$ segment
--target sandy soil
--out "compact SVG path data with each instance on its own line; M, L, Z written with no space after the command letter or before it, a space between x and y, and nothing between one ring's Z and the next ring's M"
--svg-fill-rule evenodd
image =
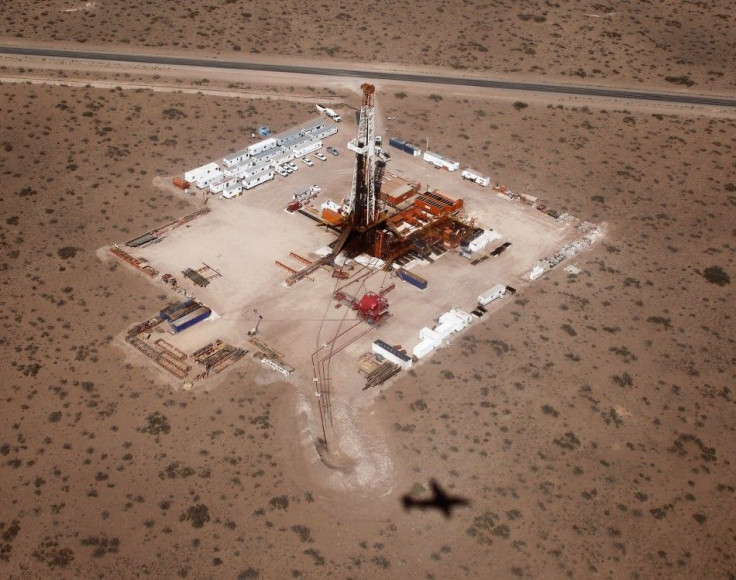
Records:
M706 5L696 2L568 2L552 3L535 0L449 3L442 0L431 0L417 5L382 3L367 5L357 1L306 4L292 0L277 2L228 2L199 5L180 3L156 3L134 0L122 5L105 1L84 3L65 0L40 3L27 1L10 3L0 24L0 35L10 40L116 45L225 56L233 58L275 54L295 58L320 58L338 62L385 63L451 68L457 70L491 71L501 74L531 74L535 76L645 86L691 86L697 89L733 89L736 79L732 63L736 57L733 39L734 16L730 0L713 0Z
M373 448L374 463L356 465L345 474L367 486L341 491L342 472L324 466L310 446L312 402L256 366L238 365L211 392L173 392L156 371L138 368L113 338L166 297L122 266L97 260L96 250L114 239L133 235L192 210L192 202L154 188L153 181L238 146L254 125L288 126L301 120L310 104L171 93L2 84L0 235L3 271L2 407L0 564L6 577L146 575L156 577L494 577L728 577L734 567L733 480L734 355L733 294L735 209L734 120L535 104L516 109L511 102L395 91L379 95L394 133L465 160L513 189L546 198L560 210L610 224L605 242L574 260L578 275L555 270L460 340L387 389L371 393L335 419L351 427L356 445ZM404 512L399 499L406 493L424 494L432 477L472 503L447 520L435 512ZM380 493L368 485L384 476Z

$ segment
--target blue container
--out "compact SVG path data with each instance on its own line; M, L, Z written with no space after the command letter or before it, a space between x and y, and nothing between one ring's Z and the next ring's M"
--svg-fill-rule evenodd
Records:
M178 333L183 331L206 319L210 316L211 312L210 308L206 307L201 307L185 316L177 320L170 322L170 326L174 333Z
M399 149L403 150L405 143L403 140L393 137L389 139L389 145Z
M427 289L428 281L422 277L416 274L411 273L403 268L399 268L397 274L399 278L411 284L421 290Z

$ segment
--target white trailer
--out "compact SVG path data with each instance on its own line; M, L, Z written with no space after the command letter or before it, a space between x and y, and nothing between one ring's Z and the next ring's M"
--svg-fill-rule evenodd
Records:
M372 347L372 351L380 355L387 360L399 366L404 370L411 368L413 360L405 354L397 350L387 343L379 339L373 342Z
M293 160L295 156L293 152L289 150L287 150L272 158L269 162L270 166L276 167Z
M216 182L221 181L223 177L223 173L218 167L216 172L214 172L198 177L196 184L199 189L204 189L208 187L212 184Z
M430 339L424 339L413 348L412 355L418 359L422 358L431 352L434 348L434 342Z
M441 155L430 151L425 151L423 157L424 160L434 165L439 168L444 168L450 171L456 171L459 167L459 162L452 160Z
M492 239L496 239L491 232L487 231L482 234L473 240L468 243L468 249L472 252L476 252L481 250L487 246Z
M430 340L434 347L439 347L442 343L442 337L433 330L427 327L423 327L419 333L420 339L426 340Z
M251 156L248 162L251 167L254 167L264 163L270 162L273 159L279 156L284 154L285 150L283 147L274 147L274 148L263 151L257 154Z
M221 171L219 166L216 162L212 162L208 164L191 170L184 173L184 180L190 183L195 183L200 180L200 178L207 176L213 173Z
M247 148L227 155L223 159L223 165L228 168L233 166L237 166L249 157L250 155Z
M236 197L242 194L243 188L242 183L238 181L234 181L224 187L222 195L223 197L228 199Z
M485 292L484 292L478 296L478 302L482 307L501 297L504 296L506 288L504 284L497 284Z
M293 151L295 157L300 158L308 154L321 149L323 145L321 141L311 141L300 145L294 148Z
M247 170L243 172L242 177L243 181L249 181L257 176L262 174L267 173L272 170L271 162L265 162L258 165L247 168Z
M272 170L270 172L259 175L254 177L247 181L243 179L243 187L245 190L249 190L256 186L266 182L273 179L275 174Z
M247 148L247 151L250 156L254 156L258 154L273 148L278 145L276 138L269 138L252 145Z
M333 124L329 124L324 127L310 134L314 139L323 139L337 133L338 131L337 125Z
M341 118L340 115L330 108L317 104L316 107L318 111L324 113L337 123L341 122Z
M237 178L233 176L231 177L225 178L217 181L210 184L209 189L211 193L216 194L221 192L229 185L237 182Z
M463 179L475 182L483 187L487 187L490 183L490 177L484 176L478 172L469 168L462 171L461 175Z

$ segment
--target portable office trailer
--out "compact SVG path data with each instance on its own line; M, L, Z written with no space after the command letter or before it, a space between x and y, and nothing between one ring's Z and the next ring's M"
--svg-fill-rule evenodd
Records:
M272 171L272 165L270 161L267 161L248 168L243 172L242 177L243 181L245 182L249 181L258 176Z
M322 139L328 137L337 133L338 131L337 125L333 124L328 124L327 126L319 130L310 133L311 136L316 139Z
M237 178L233 176L224 178L210 184L209 189L212 194L220 193L224 190L226 186L237 181Z
M271 170L270 172L261 174L247 181L243 179L243 187L245 190L249 190L256 186L266 182L274 178L275 173Z
M199 189L204 189L208 187L212 184L222 180L223 176L222 172L218 167L217 171L200 177L197 181L196 184Z
M228 199L239 196L242 193L243 189L242 183L237 180L226 185L222 193L223 197Z
M278 145L276 139L272 138L269 138L252 145L247 148L247 151L250 156L254 156L258 154L273 148Z
M300 133L303 135L310 135L315 133L325 128L328 124L326 120L322 118L316 118L300 126Z
M300 132L299 128L294 128L277 134L272 137L277 141L277 145L282 146L289 142L293 141L300 138L302 136Z
M201 306L201 307L180 318L170 322L170 327L175 334L183 331L208 318L211 314L211 309L205 306Z
M462 171L461 176L463 179L472 181L482 186L483 187L487 187L490 183L490 177L483 176L479 173L469 168Z
M400 366L402 369L409 369L412 365L412 358L406 355L380 339L375 341L372 346L372 351L380 355L389 361Z
M281 154L273 157L269 162L270 166L276 167L285 163L291 161L295 158L293 151L289 150L284 150Z
M274 147L251 156L250 161L250 165L255 166L259 165L265 162L268 162L277 157L284 154L285 150L283 147Z
M199 181L203 177L210 175L215 172L221 172L219 165L214 162L208 164L191 170L184 173L184 180L190 183L194 183Z
M226 167L230 167L238 165L243 161L249 157L249 153L247 148L227 155L223 159L223 165Z
M502 284L496 284L491 288L478 296L478 303L483 306L484 306L497 299L502 297L505 294L506 286Z
M321 149L323 145L321 140L309 142L294 148L293 151L295 157L300 158L308 154Z
M454 161L439 154L429 151L425 151L424 154L423 159L428 162L431 163L437 167L448 169L450 171L456 171L459 167L459 162Z

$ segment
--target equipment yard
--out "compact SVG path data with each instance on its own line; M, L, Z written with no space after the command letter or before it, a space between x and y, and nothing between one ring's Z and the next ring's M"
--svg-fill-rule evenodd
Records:
M503 187L483 187L453 171L442 170L419 157L391 149L390 160L378 147L346 148L346 141L367 128L346 123L326 143L338 150L322 162L277 177L231 200L202 189L207 210L131 240L123 252L117 245L111 251L171 290L170 305L193 297L195 304L183 303L184 323L155 324L149 340L160 340L167 329L166 344L184 353L199 351L212 344L232 345L228 365L243 357L250 337L258 334L258 339L284 355L272 356L260 349L255 355L302 386L315 382L321 410L330 417L330 395L337 393L345 401L395 375L394 365L378 366L395 356L379 347L374 372L367 372L368 380L358 372L376 340L397 352L406 369L452 339L451 333L503 306L503 299L487 307L478 304L479 296L492 287L522 288L542 272L538 264L593 228L569 216L554 217ZM190 387L210 374L198 365L170 362L170 353L161 354L166 364L139 346L141 351ZM361 198L354 167L370 167L374 155L381 167L384 188ZM450 309L457 309L457 328L437 324ZM368 226L351 225L351 215L362 215ZM365 209L374 204L373 219ZM168 317L162 310L159 323Z

